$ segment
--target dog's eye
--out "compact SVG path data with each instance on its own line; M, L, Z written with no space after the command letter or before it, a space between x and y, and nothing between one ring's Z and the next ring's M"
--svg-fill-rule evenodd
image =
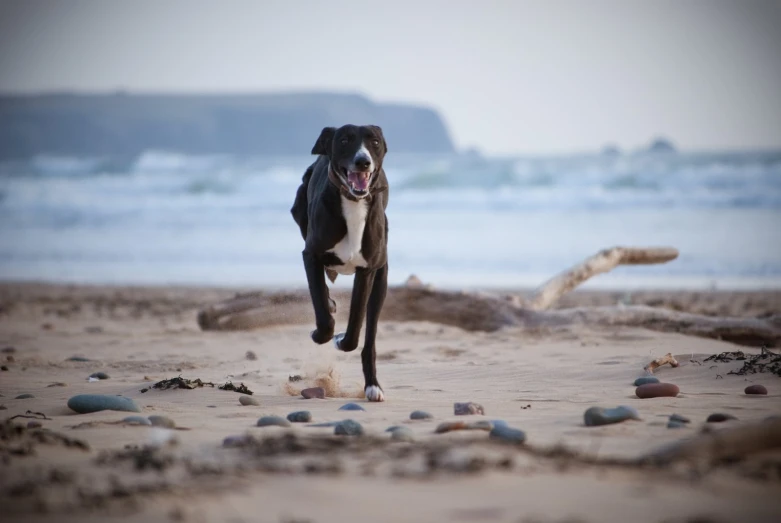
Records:
M340 140L340 143L343 145L347 145L348 143L348 139L346 138L344 138Z
M373 140L372 141L372 145L376 147L378 147L380 144L379 140L375 140L377 139Z

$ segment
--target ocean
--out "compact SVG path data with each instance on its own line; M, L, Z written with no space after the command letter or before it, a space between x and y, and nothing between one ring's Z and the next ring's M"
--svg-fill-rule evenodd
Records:
M391 151L384 163L391 186L388 212L390 283L400 284L412 273L435 286L455 289L532 287L600 249L616 245L677 247L681 257L664 265L623 267L589 281L589 288L752 289L781 288L781 152L749 153L586 154L549 157L488 158L475 153L447 155L395 155ZM253 288L306 287L301 255L304 243L289 212L298 184L312 157L189 156L150 150L134 158L71 158L48 156L0 163L0 280L137 285L199 285ZM337 287L351 285L352 277L339 276Z

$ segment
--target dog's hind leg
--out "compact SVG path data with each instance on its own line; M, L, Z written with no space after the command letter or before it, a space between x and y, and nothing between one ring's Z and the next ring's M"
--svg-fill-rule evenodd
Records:
M305 249L302 254L306 272L309 288L314 310L317 328L311 333L311 337L314 342L320 344L324 344L333 338L333 332L335 323L331 311L331 302L327 286L325 280L325 269L321 260L312 253Z
M388 266L387 262L383 267L377 270L367 308L365 345L362 351L362 363L365 380L365 396L370 401L384 401L384 393L378 382L376 374L376 349L375 342L379 318L385 299L387 291Z
M358 268L355 273L348 322L346 331L337 335L334 339L336 347L341 351L348 352L355 350L358 345L361 330L365 317L367 305L375 277L376 271L363 268Z

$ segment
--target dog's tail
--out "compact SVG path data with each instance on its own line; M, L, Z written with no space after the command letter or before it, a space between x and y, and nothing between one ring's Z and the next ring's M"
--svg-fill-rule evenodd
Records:
M290 211L295 221L298 225L303 239L306 240L308 225L308 199L307 197L308 187L314 168L314 163L306 170L302 179L302 183L299 187L292 207Z

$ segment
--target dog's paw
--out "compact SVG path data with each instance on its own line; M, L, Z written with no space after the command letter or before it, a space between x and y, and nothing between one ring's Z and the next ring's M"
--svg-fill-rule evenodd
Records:
M368 400L372 402L383 402L385 399L384 394L382 390L378 385L372 385L365 388L365 395Z
M346 340L346 333L342 332L334 336L334 344L337 350L344 352L350 352L354 351L357 347L357 343L351 343Z
M341 343L346 335L344 334L346 333L342 332L335 335L333 340L336 349L342 351Z
M325 344L333 338L333 331L325 331L318 329L316 329L310 332L311 339L318 344Z

